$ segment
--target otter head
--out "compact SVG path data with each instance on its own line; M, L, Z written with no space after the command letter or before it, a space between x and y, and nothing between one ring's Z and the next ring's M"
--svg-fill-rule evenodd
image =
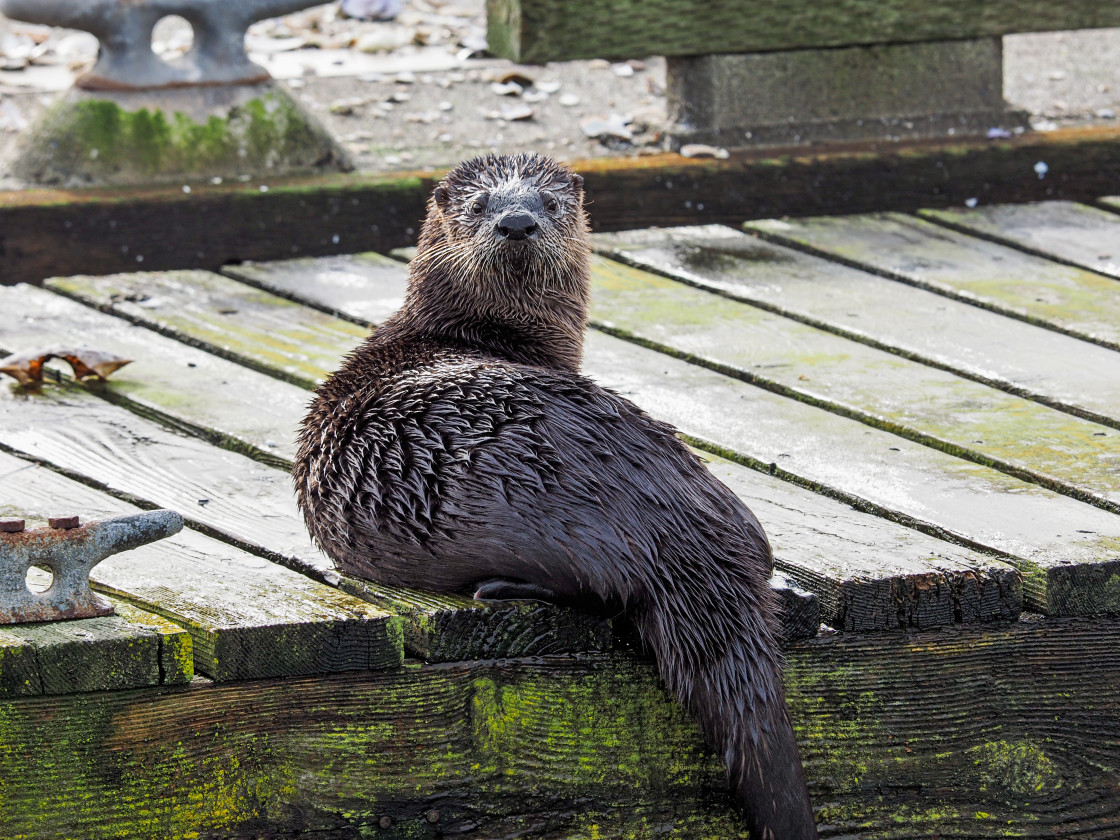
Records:
M497 335L515 343L563 348L559 359L537 359L534 349L520 355L526 360L566 367L578 366L589 298L589 261L588 224L583 205L583 179L552 159L533 154L510 156L489 155L464 162L447 174L434 189L410 273L408 308L431 323L433 317L456 335Z

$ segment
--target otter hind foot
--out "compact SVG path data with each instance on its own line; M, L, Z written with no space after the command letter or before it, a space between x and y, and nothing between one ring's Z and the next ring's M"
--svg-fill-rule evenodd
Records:
M540 585L518 581L499 579L486 580L478 584L473 596L474 600L519 600L540 601L552 604L558 603L560 599L554 592Z

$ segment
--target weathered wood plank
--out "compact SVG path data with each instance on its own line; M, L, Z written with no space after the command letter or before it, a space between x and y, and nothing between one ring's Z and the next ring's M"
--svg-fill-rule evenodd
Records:
M1120 216L1091 206L1069 202L1050 202L1009 205L994 205L965 210L958 208L920 210L919 216L965 233L971 233L1040 256L1114 277L1120 278Z
M922 364L835 335L767 311L600 257L593 260L593 321L611 332L772 390L1036 483L1120 514L1120 432Z
M295 383L312 388L321 378L317 371L334 369L341 361L340 347L348 350L365 338L367 331L355 325L297 305L278 296L240 286L219 275L199 271L169 272L89 277L52 278L47 284L51 289L89 303L135 323L141 323L179 340L192 335L190 343L205 344L212 352Z
M78 698L31 698L3 705L0 821L13 836L172 840L198 833L234 838L269 836L425 836L433 809L442 834L473 832L496 838L558 838L746 837L726 795L722 768L702 747L695 726L660 688L650 664L619 655L435 666L335 676L104 694ZM1051 837L1068 835L1109 840L1120 830L1120 659L1120 620L1028 620L1003 628L955 628L923 633L844 634L797 645L787 652L787 694L822 837L941 838Z
M1120 517L1002 473L724 376L606 335L590 333L585 355L585 371L603 384L624 394L653 415L676 425L683 432L752 465L935 534L1004 553L1023 572L1025 601L1033 609L1057 614L1120 611L1120 589L1109 582L1120 579Z
M990 311L757 238L724 226L705 226L594 235L595 249L616 259L767 309L818 327L1099 422L1120 428L1120 355L1106 349L1011 319Z
M778 567L822 599L822 620L843 629L880 629L898 626L934 626L956 620L973 621L1016 616L1021 595L1016 576L1003 564L858 513L822 497L716 458L711 467L762 517L776 549ZM396 268L365 257L341 257L313 262L298 260L255 266L252 280L268 289L281 288L326 311L338 311L358 320L373 321L390 313L382 301L390 298L403 284L405 269L398 263ZM347 277L345 288L340 292L338 284L316 282L315 277Z
M262 559L187 529L173 538L104 560L90 575L95 588L172 621L190 632L195 668L215 680L231 680L399 666L402 658L400 621L376 607ZM63 501L68 510L81 510L81 515L92 519L136 511L135 507L50 471L0 452L0 471L22 517L40 517ZM119 644L108 659L88 660L88 667L114 673L118 659L126 664L128 649ZM181 650L177 662L162 661L164 673L184 672ZM154 662L158 676L161 661Z
M861 512L845 504L753 470L709 452L699 452L709 469L747 504L763 523L775 554L775 564L781 573L821 598L821 620L837 629L852 631L884 630L900 627L927 628L958 622L1017 619L1023 595L1020 577L1013 568L993 558Z
M369 252L338 258L298 258L265 263L248 262L221 268L223 274L277 295L301 302L308 302L310 291L316 299L317 307L340 318L352 320L359 311L365 321L373 323L383 321L403 304L407 286L406 276L397 260L376 253Z
M279 468L287 470L294 455L298 423L307 407L307 390L166 337L45 290L23 285L0 288L0 341L6 349L19 352L71 343L86 344L134 361L114 374L109 383L90 382L87 386L97 394L131 410ZM70 369L63 362L58 369L68 374Z
M748 222L747 227L775 241L788 244L899 280L1114 349L1120 349L1120 297L1113 279L1088 271L1052 262L995 243L956 232L915 217L894 213L861 216Z
M487 0L488 47L497 55L527 64L590 58L632 58L650 55L683 55L758 52L857 45L967 39L1021 32L1120 26L1120 13L1099 2L1080 0L1049 6L1030 0L988 0L979 11L965 0L947 0L933 5L901 0L849 0L841 4L824 0L811 0L791 6L778 0L682 0Z

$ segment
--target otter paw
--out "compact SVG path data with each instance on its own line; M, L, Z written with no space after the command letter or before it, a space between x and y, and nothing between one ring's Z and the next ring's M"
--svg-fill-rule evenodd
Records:
M531 600L549 603L556 603L557 597L552 591L536 584L498 579L493 579L479 583L473 596L475 600Z

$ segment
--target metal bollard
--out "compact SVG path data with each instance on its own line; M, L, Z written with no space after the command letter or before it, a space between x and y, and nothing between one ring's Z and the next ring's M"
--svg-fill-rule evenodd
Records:
M225 84L254 84L271 78L266 70L250 61L243 45L247 28L256 21L297 11L317 4L316 0L0 0L0 12L12 18L40 24L85 30L99 38L100 50L96 66L76 82L78 87L89 90L145 90L154 88ZM158 58L151 48L152 30L162 18L173 15L185 18L194 28L194 46L187 55L172 63Z
M100 39L99 59L23 138L11 171L18 178L31 183L71 187L203 182L217 179L316 174L353 169L348 156L325 129L260 66L249 60L244 44L247 27L257 20L294 12L317 4L319 0L0 0L0 12L14 19L86 30ZM153 27L170 14L185 18L194 28L194 46L183 57L166 61L155 54L151 44Z
M89 572L101 561L112 555L171 536L183 528L183 519L179 513L168 510L158 510L79 525L78 517L52 518L48 528L25 530L22 519L0 519L0 624L49 621L109 615L114 611L110 602L90 590ZM33 565L51 570L53 579L49 588L43 592L33 592L27 587L26 574Z

